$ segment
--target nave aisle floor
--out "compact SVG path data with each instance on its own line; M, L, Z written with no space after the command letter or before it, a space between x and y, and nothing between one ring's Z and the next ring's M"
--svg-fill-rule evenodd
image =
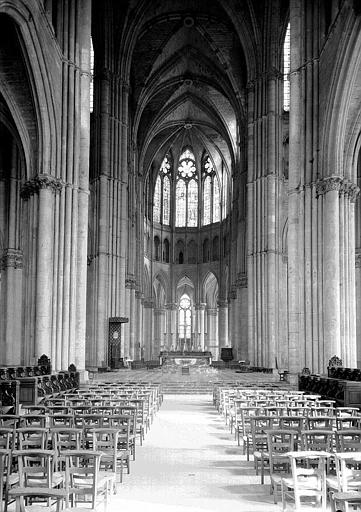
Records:
M124 483L118 486L118 494L114 496L109 506L109 512L252 512L280 512L282 506L273 504L273 498L269 493L269 485L261 485L259 476L254 475L253 462L248 462L233 438L224 427L224 422L213 406L211 395L190 396L186 395L166 396L142 447L138 448L137 459L131 466L132 475L124 475Z

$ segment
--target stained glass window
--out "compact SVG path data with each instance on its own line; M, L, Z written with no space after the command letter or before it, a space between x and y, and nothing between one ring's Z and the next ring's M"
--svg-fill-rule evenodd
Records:
M191 302L189 297L186 293L180 298L179 309L179 313L178 328L179 338L185 340L191 338L192 315L191 312Z
M211 198L212 200L211 194L212 196L211 187L211 177L207 176L204 182L203 193L203 225L207 225L211 223Z
M285 111L289 111L290 105L290 22L287 27L286 33L284 41L283 52L283 107Z
M170 223L170 180L168 176L165 176L163 182L163 199L162 203L163 209L163 216L162 220L164 225L169 225Z
M220 206L220 194L218 177L215 174L213 182L213 222L218 222L222 219L220 219L221 215Z
M156 182L154 193L153 215L153 221L158 223L160 222L161 214L161 179L159 175L158 176Z
M204 159L203 170L203 225L207 225L214 222L219 222L221 219L221 210L220 183L216 172L209 156Z
M153 220L156 222L161 222L166 225L170 224L171 193L171 165L168 156L166 155L163 160L157 177L154 191L153 206Z
M191 227L196 227L198 223L197 221L198 217L198 185L196 180L192 179L188 185L188 205L187 212L188 214L187 225Z
M176 226L182 227L186 225L186 185L185 181L181 179L177 182L176 189Z

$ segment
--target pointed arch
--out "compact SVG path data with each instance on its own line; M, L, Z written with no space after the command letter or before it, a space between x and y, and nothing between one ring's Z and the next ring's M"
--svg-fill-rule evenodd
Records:
M0 85L0 92L4 97L15 123L23 145L26 163L27 178L38 173L55 174L58 156L57 152L58 144L53 143L58 137L56 105L58 96L61 92L56 92L53 85L60 83L60 71L48 57L59 53L53 37L40 10L40 4L32 4L32 13L24 3L17 0L0 0L0 15L6 15L16 26L31 90L36 120L37 140L36 148L29 135L26 116L21 110L9 87L5 87L5 79ZM45 47L48 51L44 52Z
M170 293L170 285L169 278L164 271L160 270L155 276L153 282L153 290L156 290L155 298L156 298L157 307L163 307L169 301ZM163 302L162 303L158 303L159 298L161 298Z
M208 272L205 276L202 283L202 302L206 303L208 308L217 308L218 292L218 280L216 276L213 272Z

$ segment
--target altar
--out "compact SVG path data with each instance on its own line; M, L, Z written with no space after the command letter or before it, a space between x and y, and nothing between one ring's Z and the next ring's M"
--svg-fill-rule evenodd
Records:
M210 365L212 362L212 356L211 352L207 351L161 351L159 357L161 366L169 364L178 366L183 367L188 366L186 367L205 365Z

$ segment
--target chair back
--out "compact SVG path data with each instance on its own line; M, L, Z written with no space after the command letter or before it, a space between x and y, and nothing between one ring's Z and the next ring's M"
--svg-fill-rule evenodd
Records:
M66 467L65 472L65 489L68 494L72 494L74 504L87 501L87 496L90 500L91 509L95 509L98 497L98 486L100 463L102 453L98 451L88 450L72 451L65 451L63 454L65 458Z
M17 457L18 461L19 483L21 487L52 487L52 481L54 458L55 452L52 450L28 449L24 450L15 450L12 456Z
M49 430L47 428L35 427L24 427L16 429L18 445L19 450L33 449L37 449L44 450L47 448L49 434Z
M361 451L361 429L347 429L343 430L336 430L336 448L338 452L357 452Z

